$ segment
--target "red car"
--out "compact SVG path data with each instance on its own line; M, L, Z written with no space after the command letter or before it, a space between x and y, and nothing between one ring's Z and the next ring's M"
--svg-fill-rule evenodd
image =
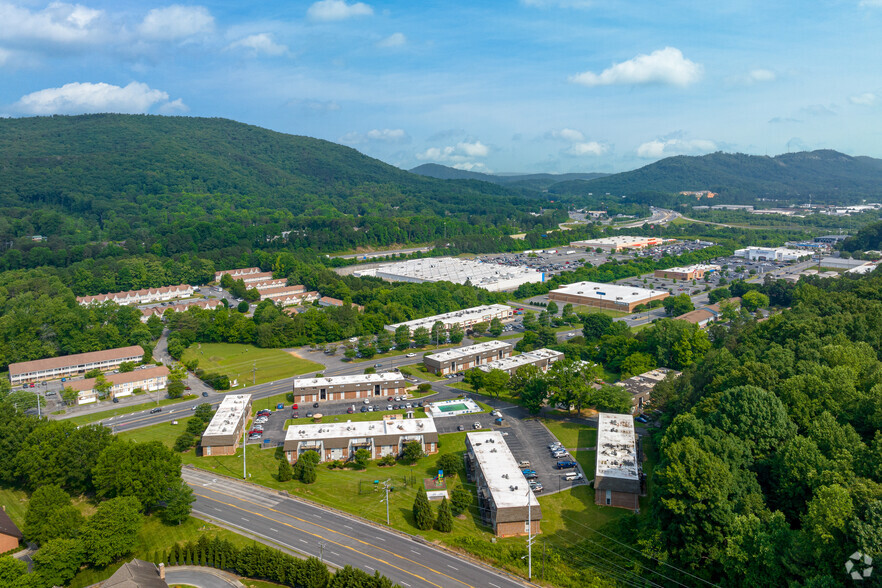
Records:
M389 396L391 397L388 397L387 401L390 402L394 401L393 400L393 397Z
M292 410L299 410L299 405L296 403L291 406Z

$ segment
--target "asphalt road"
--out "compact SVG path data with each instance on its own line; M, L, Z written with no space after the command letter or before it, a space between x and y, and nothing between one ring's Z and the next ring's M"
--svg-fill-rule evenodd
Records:
M194 492L193 515L209 522L216 522L228 527L242 529L307 556L321 557L328 564L340 567L348 564L371 573L376 570L405 588L513 588L529 585L491 568L468 561L456 555L429 545L422 539L390 531L386 528L367 523L357 518L282 496L274 491L224 478L215 478L209 473L185 468L182 475ZM392 508L404 508L394 504Z

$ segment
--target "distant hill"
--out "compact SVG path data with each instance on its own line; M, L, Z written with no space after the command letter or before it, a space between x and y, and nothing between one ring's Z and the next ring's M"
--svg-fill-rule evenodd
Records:
M289 135L225 119L107 114L0 119L0 239L7 241L35 234L66 239L69 244L96 241L123 241L137 234L137 241L148 245L158 237L162 251L179 252L267 242L288 230L301 239L297 244L322 250L426 241L496 225L510 227L554 226L553 218L531 216L538 206L519 191L486 182L446 182L410 173L364 155L351 148L318 139Z
M580 180L559 183L549 188L549 192L564 195L605 194L628 195L640 192L677 192L687 190L711 190L725 195L780 198L806 197L810 194L817 198L835 200L859 197L880 197L882 193L882 160L865 157L854 157L830 150L782 154L774 157L724 153L720 152L702 156L679 156L667 158L635 170L586 181Z
M446 180L477 180L502 185L539 191L560 182L575 180L587 180L603 177L609 174L599 173L577 173L555 174L542 173L532 174L515 174L499 175L461 170L438 164L430 163L421 165L410 170L411 173Z

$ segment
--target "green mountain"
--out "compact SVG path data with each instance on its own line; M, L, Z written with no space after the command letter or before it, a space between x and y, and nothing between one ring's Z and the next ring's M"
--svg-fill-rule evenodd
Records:
M544 173L530 174L515 174L499 175L461 170L438 164L430 163L421 165L410 170L411 173L446 180L477 180L529 190L540 191L545 189L552 185L562 182L576 180L588 180L609 175L602 173L577 173L555 174Z
M548 189L552 193L564 195L605 194L630 195L642 192L658 192L673 193L689 190L711 190L724 196L758 198L807 198L810 193L815 199L832 201L851 200L861 197L875 198L882 194L882 160L865 157L853 157L831 150L820 150L809 152L789 153L773 157L724 153L720 152L702 156L679 156L667 158L635 170L588 181L574 181L558 183Z
M67 246L97 241L136 240L148 249L157 244L163 253L199 251L234 245L255 246L284 234L300 246L323 250L432 240L438 236L480 231L492 226L525 227L554 223L553 214L538 221L528 213L538 209L537 203L505 187L487 183L450 183L409 173L343 146L312 138L284 134L228 120L183 117L102 114L96 115L0 119L0 239L8 241L37 234L63 240Z

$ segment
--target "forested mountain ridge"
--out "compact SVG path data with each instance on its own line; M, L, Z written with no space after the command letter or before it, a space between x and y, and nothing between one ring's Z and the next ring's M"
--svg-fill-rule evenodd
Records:
M678 156L666 158L638 169L592 180L578 180L559 183L549 188L549 192L559 194L607 193L625 195L646 191L673 193L690 190L709 190L720 193L723 197L746 198L808 198L809 193L818 201L826 200L833 202L861 197L873 198L882 196L882 160L865 157L853 157L831 150L782 154L774 157L719 152L701 156Z
M426 163L411 169L410 173L446 180L478 180L508 186L538 191L561 182L577 180L588 180L607 176L608 174L595 172L554 174L546 173L500 175L462 170L434 163Z
M133 241L145 250L163 254L214 250L235 245L259 246L288 232L293 245L323 251L431 240L445 234L480 233L501 226L527 228L554 225L554 213L540 218L529 215L539 204L500 186L483 183L451 183L411 174L341 145L313 138L288 135L224 119L109 114L0 119L0 239L7 242L37 234L48 237L50 249L102 241Z

